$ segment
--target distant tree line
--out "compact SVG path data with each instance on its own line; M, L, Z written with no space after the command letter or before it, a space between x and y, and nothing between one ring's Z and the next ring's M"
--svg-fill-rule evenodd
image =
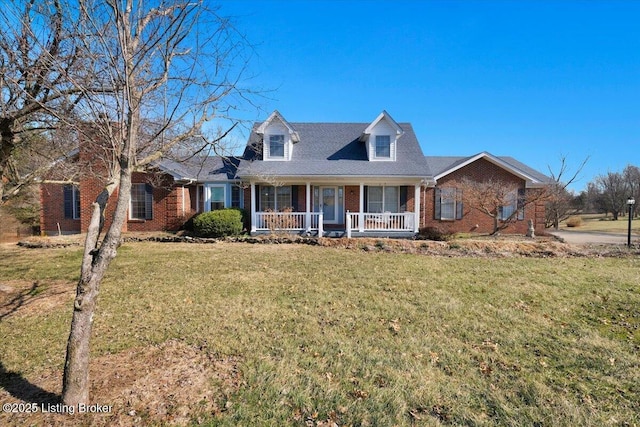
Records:
M578 203L584 211L590 212L611 213L615 221L620 215L624 216L628 209L627 199L632 196L636 201L636 203L640 203L640 167L632 165L628 165L622 172L607 172L606 174L597 176L593 181L588 183L586 190L582 192L578 195ZM638 216L638 210L635 208L634 216Z
M633 165L627 165L622 172L609 172L598 176L588 183L586 189L576 195L568 190L561 181L553 177L556 183L553 195L549 200L546 213L546 226L557 228L560 222L575 214L584 213L598 213L611 214L613 220L617 220L620 216L625 216L628 210L627 199L632 196L636 201L636 205L640 203L640 167ZM638 216L637 205L633 213L634 217Z

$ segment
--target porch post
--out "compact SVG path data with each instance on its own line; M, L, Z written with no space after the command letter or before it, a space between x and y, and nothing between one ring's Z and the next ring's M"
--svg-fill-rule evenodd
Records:
M351 238L352 237L351 232L352 225L351 220L351 216L349 211L347 209L346 216L346 234L347 238Z
M416 184L415 186L414 205L414 232L419 232L420 224L420 205L421 207L420 198L420 194L421 184Z
M364 184L360 182L359 187L359 218L358 223L359 227L359 232L364 232Z
M323 237L324 232L323 227L323 213L321 212L319 213L318 222L318 237Z
M312 227L311 220L311 202L310 204L311 198L311 187L310 182L306 182L306 208L305 221L306 231L309 233Z
M251 201L250 200L251 206L251 231L252 233L256 231L256 206L255 187L255 183L251 181L250 185Z

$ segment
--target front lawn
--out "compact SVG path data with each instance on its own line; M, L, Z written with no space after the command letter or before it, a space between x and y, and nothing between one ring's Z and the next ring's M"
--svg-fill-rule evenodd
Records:
M93 424L175 423L198 422L213 425L372 425L527 425L531 426L638 425L640 410L640 257L607 258L445 257L299 245L129 243L123 245L101 289L91 345L94 362L92 401L113 406L112 414L83 419ZM0 245L0 336L0 402L18 402L21 392L13 390L11 381L20 380L51 393L60 393L59 383L81 253L79 248L29 250ZM34 418L0 413L0 424L47 420L57 423L69 422L71 416Z

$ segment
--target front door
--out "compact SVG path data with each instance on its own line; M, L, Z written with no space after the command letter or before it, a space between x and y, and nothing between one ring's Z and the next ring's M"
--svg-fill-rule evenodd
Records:
M336 224L338 221L338 191L337 187L321 187L321 209L323 213L323 217L324 219L323 223L328 224Z

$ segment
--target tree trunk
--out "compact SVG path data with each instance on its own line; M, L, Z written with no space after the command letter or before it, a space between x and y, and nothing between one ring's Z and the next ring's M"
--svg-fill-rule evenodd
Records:
M93 317L101 282L111 262L116 256L120 240L122 228L126 217L130 197L131 181L131 167L126 167L120 172L119 189L116 208L112 222L99 248L98 239L103 226L103 217L107 202L109 197L118 186L118 182L109 183L97 198L93 206L93 211L86 239L80 278L77 289L71 326L64 369L62 400L65 405L89 404L89 367L90 345Z

